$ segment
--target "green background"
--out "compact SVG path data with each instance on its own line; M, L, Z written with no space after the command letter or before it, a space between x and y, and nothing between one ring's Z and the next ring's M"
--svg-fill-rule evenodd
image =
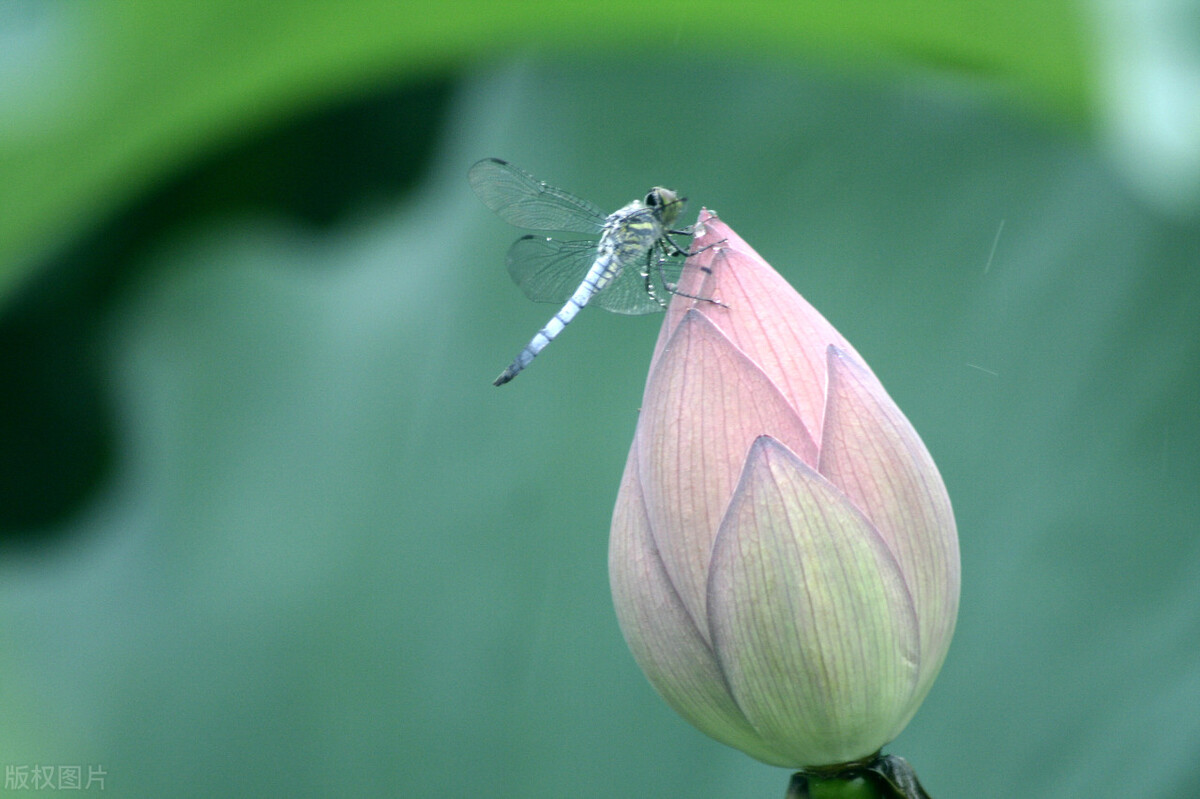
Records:
M716 211L797 287L863 353L934 453L956 508L963 558L962 610L949 658L925 705L889 751L910 758L932 796L1188 796L1200 789L1200 525L1200 109L1200 12L1192 4L1158 0L1128 19L1118 2L902 2L686 4L94 3L0 4L0 764L102 766L108 796L782 796L789 775L706 739L659 701L626 650L611 608L606 575L607 528L659 320L587 312L515 383L497 390L489 382L554 310L526 302L503 271L503 253L515 235L468 191L466 167L494 154L613 209L661 183Z

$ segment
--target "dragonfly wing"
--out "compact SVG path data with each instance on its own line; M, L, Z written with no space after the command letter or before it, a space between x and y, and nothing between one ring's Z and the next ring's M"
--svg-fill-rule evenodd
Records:
M507 259L508 271L513 280L529 299L540 302L565 303L581 283L594 262L596 255L596 244L594 240L563 240L531 235L518 239L510 248Z
M650 287L655 292L653 297L648 290L646 277L642 273L646 263L644 259L626 264L616 279L596 296L592 303L611 312L629 315L641 315L663 311L666 307L661 303L669 303L672 294L664 284L664 279L672 284L677 283L682 264L680 260L673 258L660 262L656 256L650 265Z
M509 163L499 159L487 158L476 162L468 171L468 179L477 196L492 210L509 223L519 227L537 230L597 233L604 223L607 216L593 204L568 192L549 185Z

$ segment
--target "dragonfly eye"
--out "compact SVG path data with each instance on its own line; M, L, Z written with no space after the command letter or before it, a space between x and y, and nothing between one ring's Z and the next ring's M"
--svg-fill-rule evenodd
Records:
M658 192L653 190L647 194L644 201L645 205L652 208L660 206L661 199Z

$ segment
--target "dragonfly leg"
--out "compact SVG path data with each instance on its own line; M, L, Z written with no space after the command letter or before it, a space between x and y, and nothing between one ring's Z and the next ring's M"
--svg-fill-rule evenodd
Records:
M664 309L668 306L669 301L659 295L655 288L652 278L652 262L656 262L659 273L659 280L669 293L674 293L671 284L666 281L662 266L666 257L654 258L655 251L653 247L647 254L646 261L641 271L646 293Z
M671 234L680 235L691 235L690 231L684 231L670 230L662 239L670 245L670 255L689 257L696 255L725 243L728 240L724 239L709 244L693 251L682 248L671 238Z
M726 304L714 298L691 294L678 290L678 284L670 282L667 278L663 268L669 256L683 254L668 252L664 246L664 255L656 259L653 258L653 251L649 254L643 275L646 282L646 291L665 308L668 303L658 296L654 290L650 276L650 261L654 259L658 272L659 281L669 294L709 303L728 308ZM701 252L723 242L716 242L696 251ZM705 272L712 273L708 267L701 267Z

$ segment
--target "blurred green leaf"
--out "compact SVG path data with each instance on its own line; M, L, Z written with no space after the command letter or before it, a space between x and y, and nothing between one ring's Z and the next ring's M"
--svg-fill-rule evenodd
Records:
M477 0L439 5L376 0L332 4L195 3L148 0L100 0L84 3L44 3L18 0L0 7L0 297L6 294L31 270L170 173L233 142L253 136L305 110L439 70L460 68L465 61L521 48L595 54L615 49L642 66L645 79L688 53L704 52L714 59L755 57L797 62L812 54L865 69L914 62L952 73L973 75L1032 105L1076 121L1088 113L1089 78L1081 27L1074 4L1063 0L1015 0L965 4L944 0L825 2L751 2L732 9L713 0L653 5L622 0L603 6L581 2L499 4ZM664 108L700 98L711 63L674 89Z

